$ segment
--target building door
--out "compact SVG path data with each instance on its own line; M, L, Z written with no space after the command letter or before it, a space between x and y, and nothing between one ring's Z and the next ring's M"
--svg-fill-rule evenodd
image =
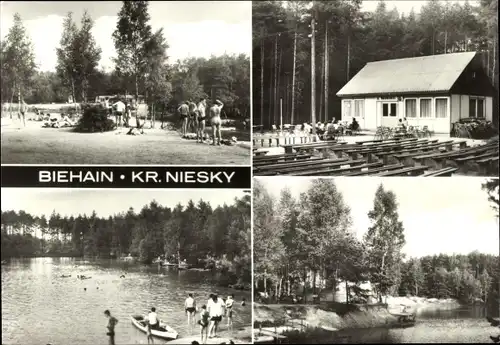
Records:
M382 102L381 105L382 106L381 113L381 121L380 125L386 127L390 127L392 128L397 126L398 124L399 116L398 107L398 103L396 102Z

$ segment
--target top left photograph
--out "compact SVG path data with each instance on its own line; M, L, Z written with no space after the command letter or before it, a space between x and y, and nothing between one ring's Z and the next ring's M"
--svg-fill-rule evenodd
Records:
M250 84L250 54L252 46L252 3L244 1L172 1L164 2L130 1L117 2L113 1L43 2L1 1L1 164L8 164L213 165L251 165Z

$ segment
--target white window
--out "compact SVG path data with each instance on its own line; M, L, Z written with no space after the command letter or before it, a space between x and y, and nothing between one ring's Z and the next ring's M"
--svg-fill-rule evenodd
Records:
M424 99L420 99L420 117L423 118L431 118L432 116L432 100L431 98L428 98Z
M405 99L405 117L410 118L416 118L417 116L417 100L415 99Z
M352 109L352 104L351 100L344 100L343 104L344 106L344 112L343 112L346 117L352 117L353 112Z
M448 116L448 99L446 98L436 98L435 101L435 110L436 118L447 118Z
M469 117L480 118L484 118L485 109L485 102L484 98L474 98L472 96L469 100Z
M354 103L354 116L357 117L364 117L364 100L355 100Z

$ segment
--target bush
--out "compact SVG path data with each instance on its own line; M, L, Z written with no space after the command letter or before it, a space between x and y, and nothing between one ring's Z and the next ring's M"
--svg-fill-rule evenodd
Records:
M452 133L451 133L453 137L469 138L476 139L489 139L493 137L498 135L498 130L494 126L492 122L480 119L470 118L465 118L467 119L462 119L457 122L453 124Z
M75 128L75 131L80 132L84 132L88 133L99 132L112 131L115 127L115 122L108 118L107 110L100 106L94 105L88 105L84 107L82 118L81 116Z

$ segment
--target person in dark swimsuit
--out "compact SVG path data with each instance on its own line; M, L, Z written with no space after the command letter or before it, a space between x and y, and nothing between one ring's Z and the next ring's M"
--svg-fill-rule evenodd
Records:
M111 315L109 310L105 310L104 315L108 318L108 322L107 327L108 331L107 334L109 342L109 345L115 345L115 327L118 322L116 318Z
M191 320L193 320L192 324L194 325L195 319L194 317L196 313L196 302L193 297L193 293L189 293L188 296L185 301L185 311L188 318L188 328L191 324Z
M210 318L209 312L207 310L207 306L203 304L202 309L198 323L201 327L201 342L205 345L208 337L208 329Z

